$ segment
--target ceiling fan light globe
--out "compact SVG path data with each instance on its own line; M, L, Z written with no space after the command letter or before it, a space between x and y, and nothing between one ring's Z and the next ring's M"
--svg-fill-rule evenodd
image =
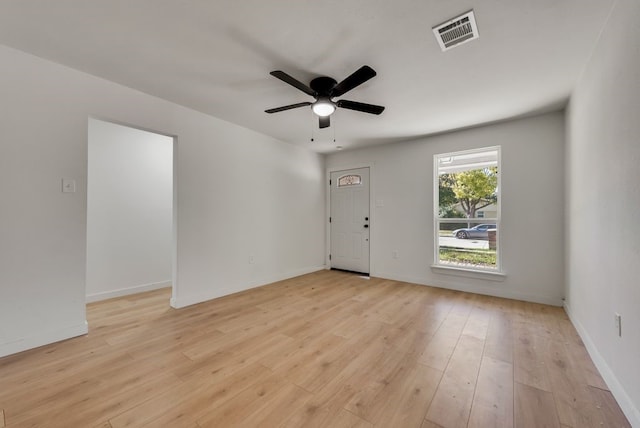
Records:
M336 109L335 105L331 101L327 100L319 100L312 104L312 109L315 114L322 117L330 116Z

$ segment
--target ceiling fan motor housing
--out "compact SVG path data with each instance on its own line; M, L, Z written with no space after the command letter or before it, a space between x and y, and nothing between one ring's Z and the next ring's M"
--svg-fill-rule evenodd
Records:
M318 97L331 97L331 93L333 89L337 84L337 81L332 78L323 76L319 77L313 79L310 83L310 87L315 91Z

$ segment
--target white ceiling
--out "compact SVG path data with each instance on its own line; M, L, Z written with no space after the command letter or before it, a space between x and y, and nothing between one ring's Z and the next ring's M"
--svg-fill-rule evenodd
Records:
M334 151L337 144L348 148L398 141L563 107L601 31L614 0L335 0L55 0L3 0L0 4L0 43L174 102L260 132L320 152ZM365 63L375 69L379 75L340 98L387 106L380 116L340 109L332 116L332 127L320 131L309 107L268 115L263 110L313 99L268 74L278 68L306 83L322 74L340 81ZM445 53L440 50L432 32L432 27L473 8L481 37Z

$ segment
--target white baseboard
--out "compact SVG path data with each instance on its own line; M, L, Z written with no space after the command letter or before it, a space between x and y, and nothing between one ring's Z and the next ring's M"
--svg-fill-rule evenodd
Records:
M453 282L445 282L438 280L432 280L426 281L422 278L411 277L380 272L375 272L370 275L381 278L435 287L478 294L510 299L557 306L562 306L563 302L561 298L555 298L544 296L532 295L513 291L507 287L484 287L477 284L471 284L467 281ZM498 281L504 281L501 277ZM492 278L491 282L497 281Z
M46 345L71 338L87 334L88 330L88 325L85 320L83 323L58 330L44 332L5 343L0 343L0 357L2 357Z
M90 303L133 294L169 287L172 285L172 281L166 281L146 284L102 292L90 294L86 295L86 303Z
M326 268L324 265L320 265L286 272L281 274L263 278L246 283L233 285L220 288L213 288L204 293L200 293L188 296L180 296L171 299L170 304L172 307L177 309L182 308L217 298L273 283L322 270ZM178 295L180 291L179 285L177 289Z
M621 384L616 376L600 353L584 327L574 316L568 303L565 301L564 308L581 338L590 356L599 372L630 423L632 427L640 427L640 411L633 402Z

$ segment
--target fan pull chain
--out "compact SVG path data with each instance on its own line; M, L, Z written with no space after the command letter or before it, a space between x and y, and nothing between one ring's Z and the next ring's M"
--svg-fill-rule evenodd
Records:
M309 138L309 142L313 143L315 140L315 133L313 127L313 117L315 116L312 111L311 114L311 138Z
M312 144L315 140L315 117L316 117L314 113L312 111L311 114L311 118L312 116L311 125L311 135L310 142L312 142Z
M333 136L333 142L335 145L336 140L335 136L336 132L336 122L334 117L332 128Z
M332 126L333 126L333 141L335 149L340 150L344 149L342 145L336 145L336 128L337 128L336 124L336 120L334 119Z

